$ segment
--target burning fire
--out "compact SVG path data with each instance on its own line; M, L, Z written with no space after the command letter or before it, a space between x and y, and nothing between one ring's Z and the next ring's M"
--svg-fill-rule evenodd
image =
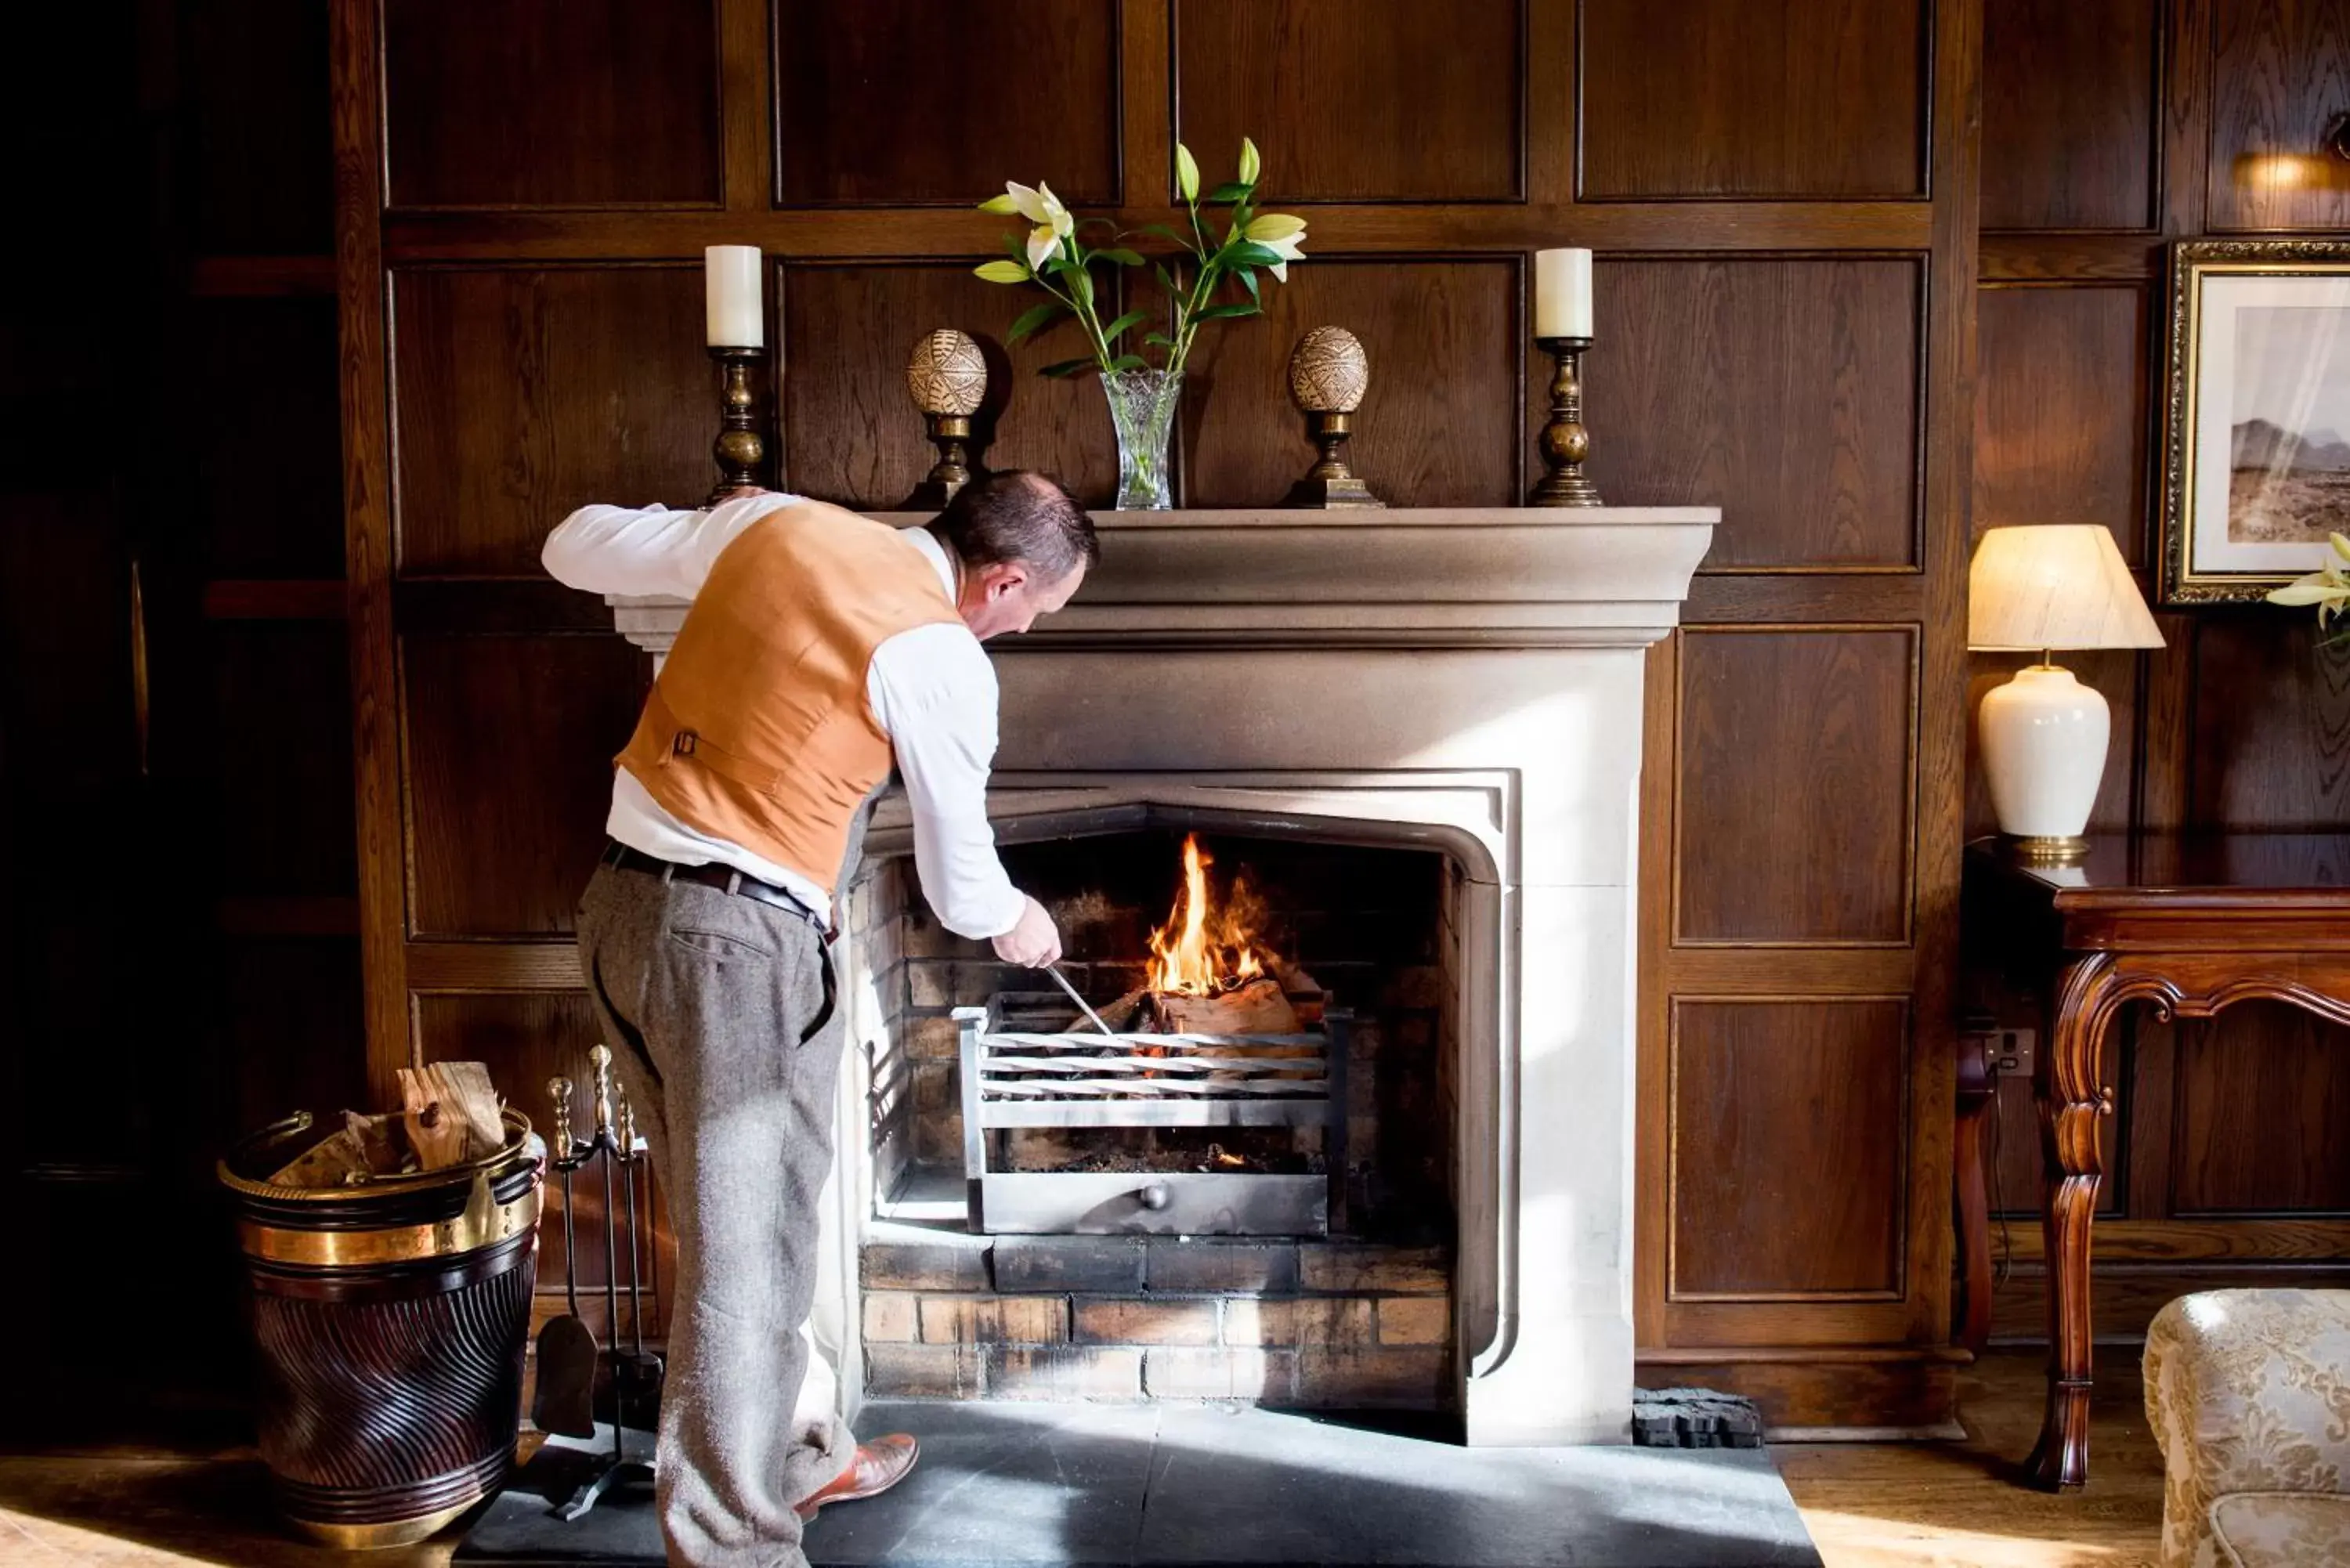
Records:
M1201 850L1195 835L1187 835L1183 849L1185 884L1165 924L1150 937L1149 988L1156 992L1206 996L1215 994L1266 973L1270 957L1258 945L1253 927L1262 917L1262 906L1243 880L1237 878L1220 908L1214 900L1205 871L1213 860Z

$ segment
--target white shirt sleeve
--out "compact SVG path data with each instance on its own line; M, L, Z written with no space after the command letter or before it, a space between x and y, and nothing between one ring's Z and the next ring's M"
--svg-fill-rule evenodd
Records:
M542 549L542 562L551 576L570 587L598 594L694 597L723 548L754 522L800 499L793 495L772 493L735 499L708 510L681 511L656 504L638 509L597 504L577 510L550 534Z
M941 924L958 935L975 939L999 936L1016 925L1025 905L997 858L984 792L997 742L998 691L993 668L976 639L958 622L918 627L887 639L876 649L868 670L868 694L874 715L889 737L912 811L917 875L924 898Z

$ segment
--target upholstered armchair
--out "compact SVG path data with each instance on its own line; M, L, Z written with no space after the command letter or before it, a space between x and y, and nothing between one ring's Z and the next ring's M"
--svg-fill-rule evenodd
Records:
M2161 1563L2168 1568L2298 1568L2350 1563L2350 1291L2246 1290L2203 1292L2168 1303L2150 1325L2144 1362L2147 1413L2167 1469Z

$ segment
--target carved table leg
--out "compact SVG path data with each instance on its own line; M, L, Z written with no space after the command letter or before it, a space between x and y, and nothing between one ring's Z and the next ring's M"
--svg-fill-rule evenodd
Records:
M2122 999L2111 982L2115 955L2096 951L2072 961L2060 976L2050 1013L2052 1036L2035 1080L2043 1134L2045 1256L2048 1277L2051 1355L2045 1419L2036 1446L2025 1465L2036 1483L2052 1490L2081 1487L2087 1478L2087 1431L2092 1378L2090 1273L2091 1229L2102 1180L2098 1123L2113 1110L2112 1090L2097 1082L2104 1035Z

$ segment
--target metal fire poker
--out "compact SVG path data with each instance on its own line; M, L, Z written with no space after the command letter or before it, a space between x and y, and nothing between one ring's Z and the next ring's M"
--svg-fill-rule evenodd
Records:
M1054 964L1043 965L1044 970L1101 1033L1113 1039L1118 1038Z

